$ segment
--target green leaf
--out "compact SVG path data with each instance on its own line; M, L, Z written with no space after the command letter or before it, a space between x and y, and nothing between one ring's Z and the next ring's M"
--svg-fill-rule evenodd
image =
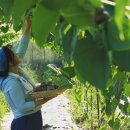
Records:
M110 67L109 62L108 55L105 49L102 47L97 46L96 41L93 40L92 36L88 35L86 35L88 36L84 39L78 41L75 51L74 55L74 59L76 74L77 74L80 81L85 83L87 81L91 84L97 87L98 88L102 89L106 87L106 84L108 79L110 75Z
M91 4L96 7L97 7L101 6L102 2L101 4L101 0L90 0Z
M0 28L2 32L6 33L7 31L8 33L9 28L8 24L7 26L3 26Z
M110 127L113 127L114 121L113 120L109 120L109 121L108 123Z
M121 126L120 122L120 119L116 118L114 122L114 130L120 130L120 124Z
M125 91L124 92L127 97L130 97L130 84L127 84L125 87Z
M123 104L125 105L119 104L119 107L122 113L126 115L130 115L130 104L128 103Z
M75 75L74 67L64 67L66 68L61 68L61 71L62 75L63 75L69 78L69 79L74 77Z
M60 88L72 88L72 84L71 83L65 76L60 75L56 76L59 78L57 78L53 81L54 85L58 86Z
M2 19L4 15L3 16L3 12L1 8L0 9L0 19Z
M116 81L118 80L123 83L123 81L126 81L127 80L127 76L125 72L120 71L116 71L118 72L114 75L113 80Z
M125 22L123 26L124 38L126 39L122 40L120 37L120 32L119 32L117 27L115 23L112 21L108 22L107 27L107 34L108 42L108 46L110 50L119 51L126 50L130 49L130 30L126 28L129 28L130 26L130 21L127 19L125 19Z
M121 71L130 71L130 50L125 50L127 51L113 51L112 54L112 60L113 64L118 66Z
M100 128L100 130L107 130L105 129L107 128L104 127Z
M24 0L14 0L13 17L12 15L14 22L14 29L17 30L17 28L20 23L24 18L24 17L26 10L30 8L34 0L28 0L25 2L22 1Z
M63 40L62 45L63 45L64 55L66 59L67 62L70 63L73 57L73 55L77 41L77 27L76 26L72 26L69 30L66 35L63 36Z
M122 27L125 14L125 7L127 3L127 0L115 0L116 5L115 8L115 15L114 19L115 17L115 21L117 25L117 27L118 27L120 31L122 31Z
M109 123L109 126L115 130L119 130L120 126L120 121L117 117L114 122L114 120L109 120L108 125Z
M13 5L13 0L0 0L0 6L2 9L4 13L5 17L7 17L9 19L12 13Z
M74 2L75 4L75 0L70 0L72 1L68 0L63 0L65 1L59 0L44 0L40 3L42 4L46 7L53 10L58 10L66 8L69 6L71 6Z
M113 94L115 97L115 99L120 100L121 95L123 90L123 84L119 81L117 81L114 86L114 90Z
M93 17L95 9L94 11L94 9L92 10L93 9L89 10L90 9L86 10L81 7L77 5L73 5L75 6L72 6L69 8L62 10L63 15L68 22L74 24L74 25L83 26L90 26L94 25Z
M38 45L41 46L45 43L47 37L50 32L55 25L59 15L59 12L58 11L54 11L48 10L48 9L44 7L39 5L34 11L33 13L32 26L32 30L35 38Z
M81 88L76 87L74 94L76 100L79 104L82 100L83 96L83 90L82 92Z
M76 92L75 95L75 97L78 103L80 103L82 100L82 92Z

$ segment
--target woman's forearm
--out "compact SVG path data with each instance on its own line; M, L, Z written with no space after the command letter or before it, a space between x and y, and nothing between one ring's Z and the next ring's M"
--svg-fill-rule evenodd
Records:
M25 24L24 36L25 35L30 35L31 33L31 19L29 15L26 19Z

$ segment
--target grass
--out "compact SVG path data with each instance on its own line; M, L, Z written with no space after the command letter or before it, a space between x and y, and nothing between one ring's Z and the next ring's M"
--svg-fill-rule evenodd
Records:
M6 113L7 112L11 111L10 110L9 106L8 105L2 92L0 92L0 118L3 117Z
M8 105L2 92L0 92L0 130L1 128L1 123L2 123L1 119L6 113L10 111L10 109Z

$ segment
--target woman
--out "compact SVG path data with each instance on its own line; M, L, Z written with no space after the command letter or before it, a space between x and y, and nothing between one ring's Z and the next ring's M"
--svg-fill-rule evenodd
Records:
M7 101L14 115L14 119L12 122L11 126L11 130L42 130L42 125L41 106L44 103L50 99L46 99L36 100L28 98L27 94L28 92L29 91L33 89L33 85L30 83L25 79L19 75L19 69L20 59L22 59L23 58L28 46L29 38L30 40L31 25L31 21L29 17L27 17L26 22L25 30L17 50L15 54L8 46L1 47L0 50L0 89L4 94Z

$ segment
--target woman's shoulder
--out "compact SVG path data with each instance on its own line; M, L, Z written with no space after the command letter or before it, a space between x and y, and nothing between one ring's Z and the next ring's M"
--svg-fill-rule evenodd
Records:
M11 75L8 75L4 80L3 78L3 82L1 86L2 86L4 92L6 92L10 90L15 88L17 85L15 85L19 83L19 82L18 78Z

